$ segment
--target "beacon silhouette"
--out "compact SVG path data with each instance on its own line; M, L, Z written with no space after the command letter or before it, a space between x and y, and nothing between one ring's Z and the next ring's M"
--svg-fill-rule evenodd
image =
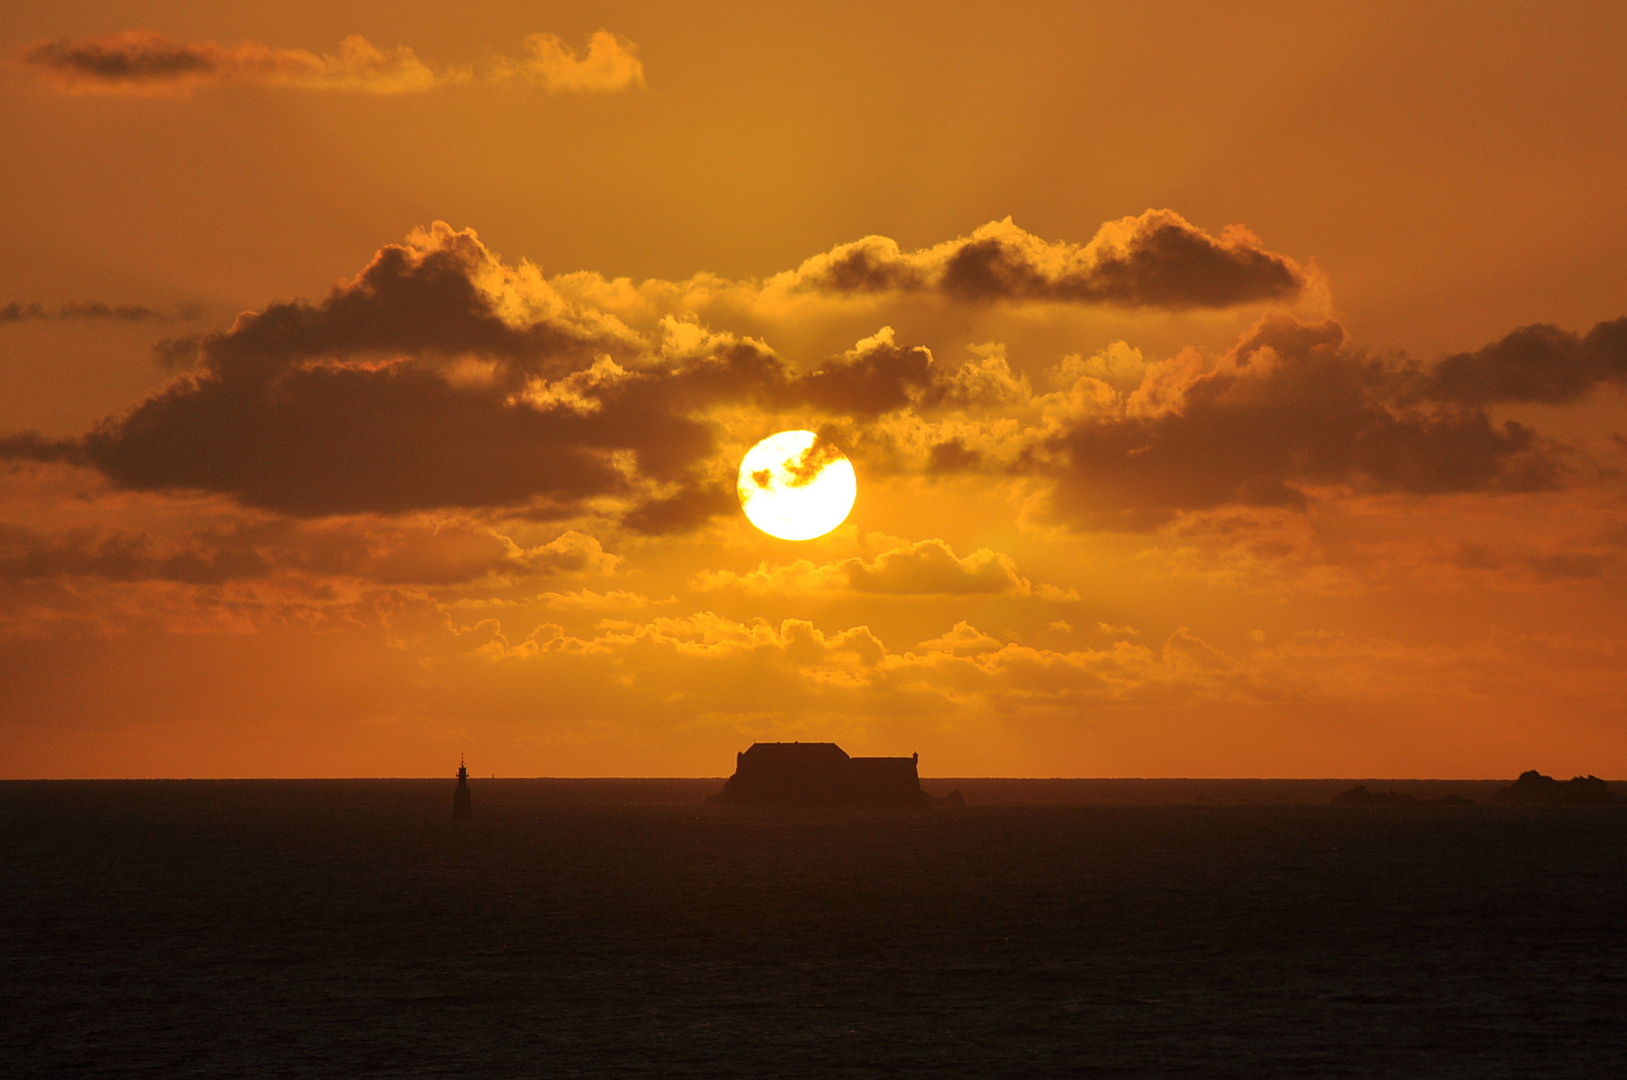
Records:
M457 775L457 786L454 793L453 806L454 817L461 818L467 818L472 816L472 806L470 789L468 785L468 774L464 762L460 758L460 765Z

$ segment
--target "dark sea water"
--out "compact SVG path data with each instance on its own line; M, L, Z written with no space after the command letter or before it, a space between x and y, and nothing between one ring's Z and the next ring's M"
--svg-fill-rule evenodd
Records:
M450 781L0 783L0 1073L4 1076L892 1076L1627 1077L1627 810L1614 808L1312 806L1347 784L1271 788L1271 782L1117 782L1113 788L960 781L971 806L907 811L705 808L694 804L719 781L575 782L475 781L475 819L453 820Z

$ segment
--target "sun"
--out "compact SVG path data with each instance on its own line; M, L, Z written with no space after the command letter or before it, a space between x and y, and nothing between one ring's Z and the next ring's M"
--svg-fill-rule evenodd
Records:
M781 431L757 443L743 458L738 475L738 495L747 518L759 529L778 538L799 541L820 537L840 525L850 512L856 497L856 476L851 463L837 447L808 430Z

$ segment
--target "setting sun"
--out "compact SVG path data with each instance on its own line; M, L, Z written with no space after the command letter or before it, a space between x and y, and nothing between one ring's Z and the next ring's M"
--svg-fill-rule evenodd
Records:
M851 464L838 448L809 431L794 430L777 433L755 445L743 458L738 477L738 495L747 518L760 530L779 538L799 541L820 537L843 523L856 499L856 475Z

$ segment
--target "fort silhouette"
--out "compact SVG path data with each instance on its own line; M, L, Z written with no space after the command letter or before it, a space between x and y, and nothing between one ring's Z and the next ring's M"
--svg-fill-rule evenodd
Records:
M920 789L917 754L907 757L851 757L835 743L756 743L737 755L737 769L720 793L706 797L708 805L929 805L936 802L961 803L958 792L939 800Z

